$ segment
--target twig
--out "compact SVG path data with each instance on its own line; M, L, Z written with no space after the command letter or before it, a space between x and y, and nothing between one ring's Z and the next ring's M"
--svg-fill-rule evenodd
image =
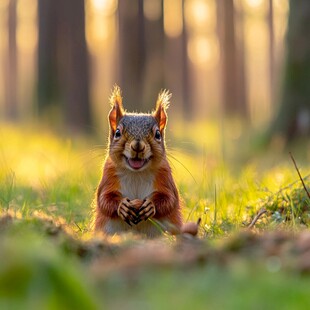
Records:
M82 228L75 222L73 223L76 225L80 232L82 232Z
M298 174L304 188L306 192L309 199L310 199L310 194L306 186L302 177L298 168L295 160L291 152L289 153L292 160L294 164L296 170Z
M256 223L261 216L268 211L264 208L261 208L250 224L248 227L249 229L253 228Z

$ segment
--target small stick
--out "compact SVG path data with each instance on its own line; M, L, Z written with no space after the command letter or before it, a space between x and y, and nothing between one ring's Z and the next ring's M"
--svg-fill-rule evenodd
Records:
M82 232L82 230L80 226L75 222L73 223L76 225L80 232Z
M264 208L261 208L250 224L248 227L249 229L253 228L256 223L261 216L268 211Z
M303 186L305 191L306 191L308 197L310 200L310 194L306 186L302 177L298 168L295 160L291 152L289 153L292 160L294 164L296 170L298 174Z

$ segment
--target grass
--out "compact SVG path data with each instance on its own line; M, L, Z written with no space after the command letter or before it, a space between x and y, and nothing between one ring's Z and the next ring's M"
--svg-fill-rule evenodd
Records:
M119 295L128 301L127 304L128 309L170 309L174 307L178 309L249 309L306 309L310 304L307 297L309 284L309 280L298 276L288 276L285 274L280 274L276 275L268 273L263 269L254 271L247 267L241 270L234 265L235 270L224 270L217 267L199 268L196 270L177 272L169 270L160 271L160 273L151 272L140 279L133 285L124 284L120 285L111 281L105 284L103 289L105 298L109 294L113 294L113 289L118 289ZM124 304L117 300L107 304L110 309L119 309ZM250 278L256 279L251 283Z
M289 239L290 249L276 255L285 263L280 271L274 272L264 263L271 255L260 240L249 246L250 238L239 235L251 222L258 210L265 207L268 212L257 221L254 230L257 235L272 231L286 231L290 235L299 236L310 224L310 202L288 153L273 149L264 153L257 151L249 133L223 133L214 125L189 125L182 131L185 125L172 124L167 137L169 157L184 204L184 219L194 221L201 217L200 238L186 251L181 250L189 241L163 237L161 250L152 252L156 246L148 248L151 256L145 257L144 247L153 246L146 241L127 236L121 238L103 239L92 235L92 199L101 174L101 167L105 152L104 146L96 146L96 140L88 137L69 139L41 128L18 127L2 125L0 132L0 308L94 309L107 307L113 309L124 307L128 309L189 308L247 308L309 308L308 290L310 278L302 273L305 267L300 262L308 250L296 251L293 240ZM309 151L305 148L296 149L295 158L308 189L310 181ZM230 246L221 246L223 240L229 240ZM230 251L237 248L237 255ZM259 252L259 248L264 248L263 254Z

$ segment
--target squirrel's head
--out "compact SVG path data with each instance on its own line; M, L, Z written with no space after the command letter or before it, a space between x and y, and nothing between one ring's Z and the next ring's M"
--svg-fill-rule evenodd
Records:
M121 168L125 168L134 171L141 171L148 169L156 168L165 157L165 147L164 134L167 121L167 115L166 110L168 107L171 94L165 90L159 93L155 109L151 114L133 113L128 113L124 110L122 102L121 91L119 87L115 86L110 98L110 102L112 107L108 116L110 127L109 156Z

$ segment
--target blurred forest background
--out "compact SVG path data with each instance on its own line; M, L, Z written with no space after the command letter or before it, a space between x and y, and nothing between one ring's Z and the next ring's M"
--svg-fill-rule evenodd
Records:
M269 309L271 304L280 309L309 309L310 265L310 36L310 0L0 0L0 254L0 309L11 309L213 309ZM167 88L173 93L166 139L169 148L167 154L183 203L184 222L199 220L199 239L172 237L165 234L157 241L118 236L103 238L93 234L93 199L101 174L108 128L107 114L110 108L108 98L115 82L123 89L124 105L128 110L145 112L153 110L159 89ZM290 160L288 150L295 156L300 172Z
M38 119L55 128L66 128L73 132L93 132L100 133L107 129L106 118L109 109L108 98L114 82L122 87L126 108L130 111L148 111L153 109L158 91L163 88L171 90L173 96L170 114L171 120L204 121L212 120L221 124L227 118L240 120L252 128L261 130L268 128L279 137L289 141L300 135L308 137L310 132L310 109L309 66L310 58L308 33L310 16L310 2L306 0L293 1L283 0L121 0L1 0L0 7L0 121L27 122ZM232 136L238 138L245 127L236 124L228 130Z

